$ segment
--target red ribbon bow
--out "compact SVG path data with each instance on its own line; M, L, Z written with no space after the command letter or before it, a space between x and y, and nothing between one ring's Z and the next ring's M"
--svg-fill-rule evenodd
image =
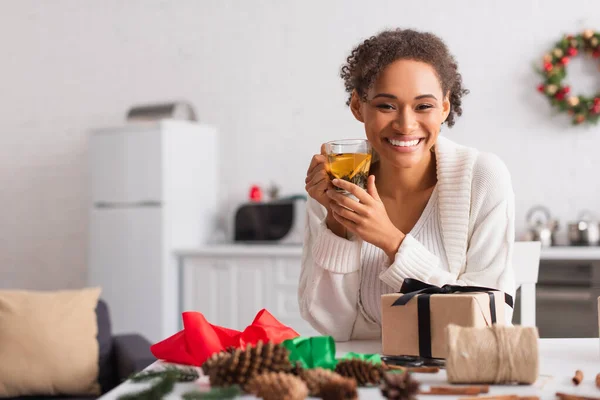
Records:
M245 328L243 332L210 324L200 312L186 312L182 314L184 329L166 339L151 346L150 350L155 357L168 362L189 365L201 366L212 354L222 351L229 347L244 347L249 344L253 345L261 341L265 343L269 341L276 343L299 336L293 329L282 324L265 309L259 311L251 325Z

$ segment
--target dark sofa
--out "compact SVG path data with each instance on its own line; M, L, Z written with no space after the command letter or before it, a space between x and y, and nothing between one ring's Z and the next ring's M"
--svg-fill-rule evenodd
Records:
M96 312L98 327L99 357L99 375L98 380L101 386L103 394L112 389L134 373L142 370L156 360L150 351L151 343L139 334L127 334L113 335L112 333L109 310L107 304L101 300L97 304ZM72 400L79 399L95 399L96 396L83 397L79 396L25 396L8 398L14 400L45 400L68 399Z

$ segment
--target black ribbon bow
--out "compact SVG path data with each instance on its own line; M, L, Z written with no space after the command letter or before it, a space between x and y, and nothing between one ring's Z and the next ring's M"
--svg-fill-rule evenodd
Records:
M419 352L421 357L428 358L432 358L431 341L430 296L434 294L469 293L473 293L482 292L487 293L490 299L490 313L492 324L496 324L496 312L494 292L498 292L500 290L486 287L451 285L447 284L440 287L423 282L416 279L406 278L399 292L404 294L398 298L391 306L405 306L412 298L417 297L419 344ZM512 308L514 305L512 296L504 293L504 302Z

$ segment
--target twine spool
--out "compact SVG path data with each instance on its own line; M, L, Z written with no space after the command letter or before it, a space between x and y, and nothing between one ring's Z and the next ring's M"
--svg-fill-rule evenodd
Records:
M448 356L446 360L447 377L450 383L477 383L500 384L514 383L531 384L537 380L539 372L538 332L536 327L508 326L494 325L490 327L480 328L461 327L456 325L450 325L447 330L448 338Z

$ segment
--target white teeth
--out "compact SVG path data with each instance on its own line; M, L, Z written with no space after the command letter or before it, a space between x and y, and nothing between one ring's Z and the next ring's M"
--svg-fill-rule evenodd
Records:
M410 147L415 146L420 143L420 139L409 141L404 141L396 140L388 138L388 142L395 146L404 147Z

